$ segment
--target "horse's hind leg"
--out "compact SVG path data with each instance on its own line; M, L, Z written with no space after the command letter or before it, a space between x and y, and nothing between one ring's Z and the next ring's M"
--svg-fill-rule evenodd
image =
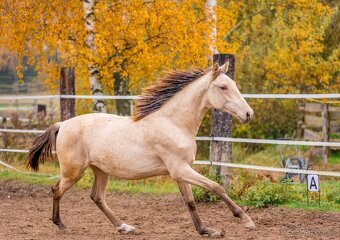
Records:
M219 231L211 228L205 227L202 223L200 218L197 213L195 203L190 184L187 183L182 181L177 181L178 186L181 193L183 197L185 203L190 213L192 219L194 223L196 229L199 234L203 236L216 237L221 237L225 234L221 231Z
M220 185L201 175L194 170L188 165L180 167L181 171L178 173L172 173L172 177L179 181L183 181L188 183L193 184L211 191L222 198L222 199L227 205L232 212L235 217L241 218L244 223L245 228L254 229L255 225L251 218L238 206L233 202L225 192L225 190Z
M131 226L122 222L121 220L114 216L114 214L108 206L105 200L105 189L107 185L110 176L98 168L94 166L91 166L92 169L95 177L91 193L91 199L95 202L98 207L106 216L117 228L119 232L124 233L134 233L135 229Z
M60 230L64 230L67 228L62 222L60 218L60 200L66 191L72 187L81 177L82 173L78 175L73 177L68 177L62 176L56 185L52 187L53 199L53 206L52 219L53 223L57 225L58 226Z

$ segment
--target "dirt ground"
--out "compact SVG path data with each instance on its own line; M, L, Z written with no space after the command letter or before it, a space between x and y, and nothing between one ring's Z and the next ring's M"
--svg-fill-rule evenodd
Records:
M0 239L8 239L12 240L21 239L94 239L98 240L105 239L132 239L143 240L156 239L166 240L171 239L180 240L203 239L195 231L188 212L179 195L156 196L145 194L134 195L118 193L107 193L107 202L116 214L125 222L136 227L139 232L135 235L121 235L117 231L89 198L89 190L70 190L63 198L61 204L61 216L64 222L68 227L68 231L60 232L50 219L52 207L52 201L49 187L31 185L13 181L1 181L0 186ZM250 209L248 212L257 226L257 230L245 230L239 220L234 218L223 203L212 204L200 203L197 208L203 221L207 226L225 230L225 239L273 239L277 240L284 239L340 239L340 213L297 210L280 208Z

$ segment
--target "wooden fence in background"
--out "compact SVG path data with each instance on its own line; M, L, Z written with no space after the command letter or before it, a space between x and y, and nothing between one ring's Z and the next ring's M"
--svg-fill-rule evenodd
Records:
M300 114L299 128L301 130L299 135L305 140L317 141L330 142L340 142L340 106L333 106L327 103L304 103L299 106ZM328 157L329 147L323 147L322 154L323 162L326 163L328 162ZM338 146L331 149L339 150Z

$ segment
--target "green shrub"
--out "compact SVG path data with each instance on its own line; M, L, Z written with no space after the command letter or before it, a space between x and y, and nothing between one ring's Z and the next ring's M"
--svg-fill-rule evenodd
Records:
M267 180L259 181L254 185L248 189L246 193L242 196L242 200L246 202L251 205L258 207L267 207L270 205L276 205L282 204L288 201L290 195L290 191L291 185L287 183L274 183Z
M228 190L228 194L231 198L236 199L238 199L242 197L248 190L251 187L259 180L257 175L253 174L246 170L240 169L236 169L238 170L232 170L231 173L232 176L231 181L230 187Z
M333 202L340 205L340 189L336 188L335 189L331 191L326 193L326 197L327 201L332 202Z

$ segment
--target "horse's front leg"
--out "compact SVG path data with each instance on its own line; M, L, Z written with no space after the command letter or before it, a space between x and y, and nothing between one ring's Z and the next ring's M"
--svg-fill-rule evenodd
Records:
M219 231L211 228L205 227L202 223L200 218L197 213L195 203L190 184L187 183L182 181L177 181L178 186L181 193L183 197L185 203L189 211L194 224L196 229L199 234L203 236L216 237L221 237L225 234L224 233L223 231Z
M252 220L238 205L233 202L225 192L224 188L220 186L220 185L201 175L191 168L191 166L186 164L183 166L177 166L176 171L170 172L171 177L179 181L183 181L188 183L193 184L206 189L214 193L222 198L222 199L227 205L232 212L235 217L241 218L244 224L245 228L254 229L255 225Z

